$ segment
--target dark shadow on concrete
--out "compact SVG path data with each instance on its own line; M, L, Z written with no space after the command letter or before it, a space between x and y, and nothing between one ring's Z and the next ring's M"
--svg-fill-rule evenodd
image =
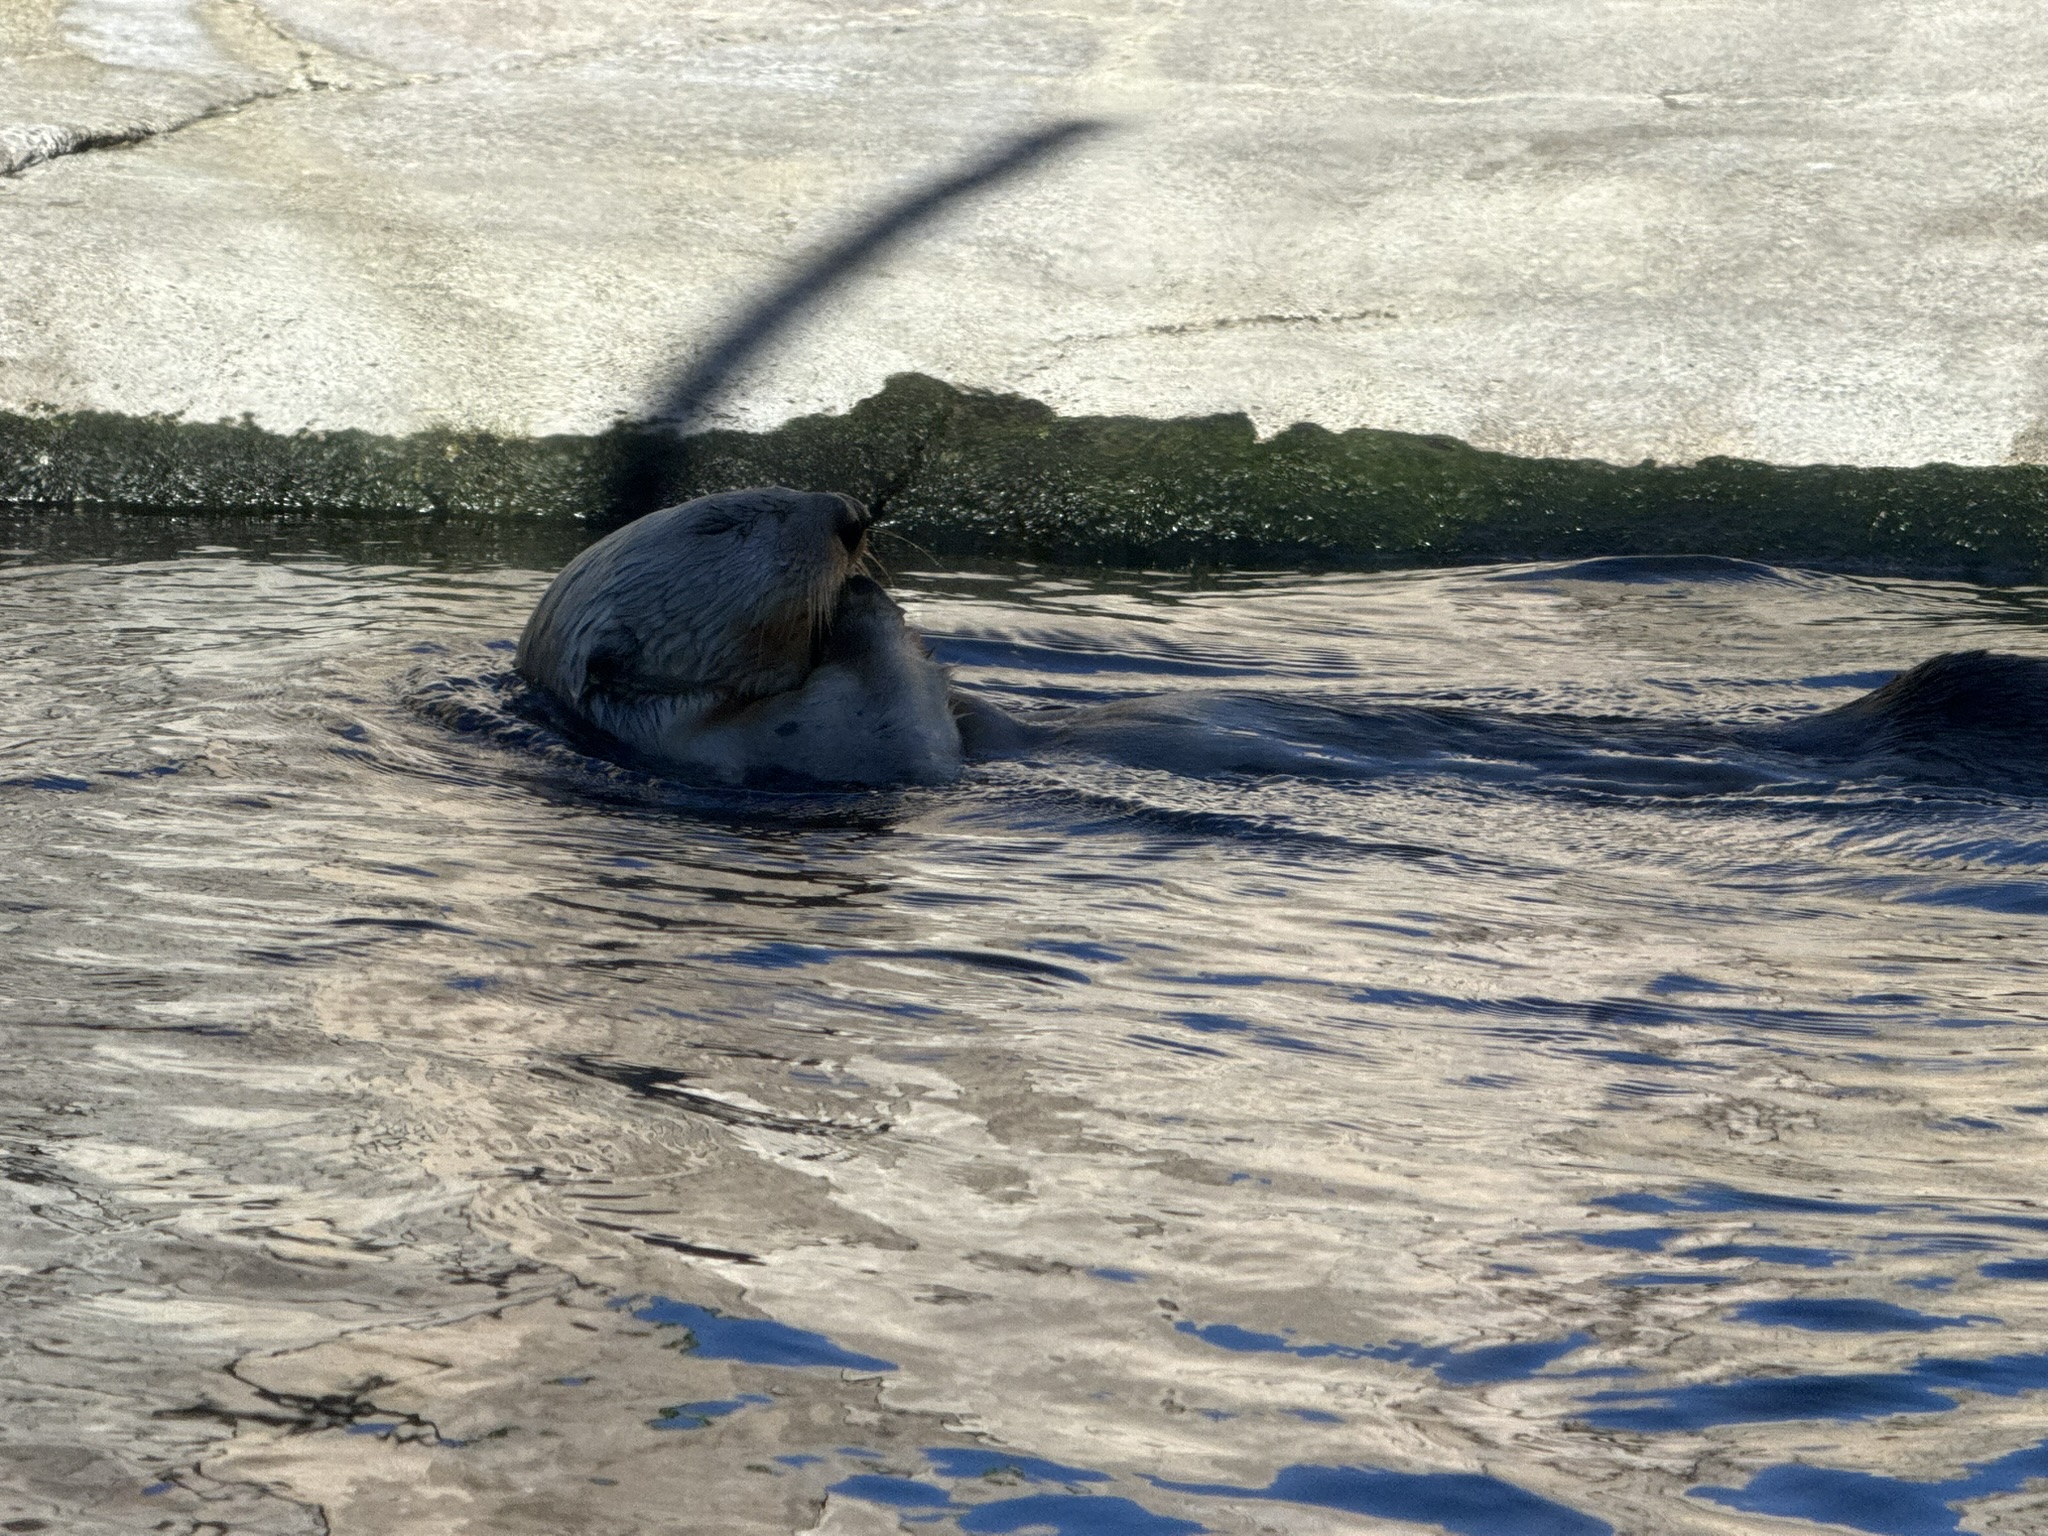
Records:
M647 428L634 432L614 467L599 530L615 528L677 499L676 488L689 482L689 446L681 432L715 403L728 381L749 360L826 296L872 263L887 247L929 222L950 205L1040 165L1059 150L1108 126L1096 120L1074 119L1057 122L1005 142L952 175L923 186L866 218L842 237L813 254L788 280L764 293L714 337L696 361L680 373L662 393ZM877 516L914 470L914 457L884 483L867 490Z

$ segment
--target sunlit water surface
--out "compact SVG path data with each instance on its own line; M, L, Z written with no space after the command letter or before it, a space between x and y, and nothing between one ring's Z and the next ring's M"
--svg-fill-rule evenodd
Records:
M7 524L0 989L7 1530L428 1533L1425 1531L1524 1536L1846 1527L1865 1532L2048 1531L2048 1089L2041 1070L2048 802L2008 787L1780 771L1673 788L1493 771L1452 754L1356 776L1180 775L1070 757L977 768L956 788L885 794L710 794L610 770L491 716L512 638L574 533L59 517ZM1198 689L1727 725L1832 708L1932 653L1975 646L2044 654L2044 594L1725 567L1600 566L1355 576L898 572L898 591L960 677L1019 707Z

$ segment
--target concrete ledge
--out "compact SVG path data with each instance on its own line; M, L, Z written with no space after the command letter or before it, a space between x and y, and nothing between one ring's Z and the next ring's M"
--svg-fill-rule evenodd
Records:
M154 509L581 520L594 532L645 510L705 492L763 483L849 490L883 506L888 527L931 554L1129 565L1270 564L1384 567L1628 553L1715 554L1832 568L2022 580L2048 576L2048 467L1786 468L1721 458L1680 466L1530 458L1480 451L1454 439L1360 429L1339 433L1301 424L1262 441L1241 414L1165 420L1059 415L1041 403L902 374L847 413L804 416L767 432L715 431L686 436L630 425L595 434L526 438L437 430L397 438L355 431L276 434L251 424L199 424L98 413L0 414L0 504Z

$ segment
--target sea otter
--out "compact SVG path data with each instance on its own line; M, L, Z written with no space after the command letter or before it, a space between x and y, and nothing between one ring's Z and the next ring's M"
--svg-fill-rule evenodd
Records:
M2048 755L2048 660L1974 652L1940 655L1842 708L1774 723L1661 722L1502 714L1448 706L1197 691L1049 710L1021 720L954 686L887 592L860 570L870 517L853 497L771 488L716 494L648 515L590 546L556 577L533 612L519 644L516 670L610 756L661 772L728 785L951 783L969 758L1064 752L1186 774L1287 774L1350 778L1453 760L1486 774L1530 775L1656 793L1727 792L1835 766L1857 772L1952 782L2035 782Z
M560 572L536 606L519 643L515 669L576 724L600 734L615 755L660 771L732 785L771 783L784 778L865 785L948 782L960 774L963 747L945 675L884 590L859 570L870 518L852 497L772 487L708 496L640 518L590 546Z

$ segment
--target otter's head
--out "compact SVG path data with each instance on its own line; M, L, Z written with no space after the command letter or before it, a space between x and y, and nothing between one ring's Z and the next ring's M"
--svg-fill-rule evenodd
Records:
M523 632L515 665L522 676L563 705L618 733L611 717L661 700L670 719L703 718L799 686L817 661L818 647L864 547L869 514L857 500L836 494L812 494L777 487L711 495L646 516L598 541L566 566L544 594Z

